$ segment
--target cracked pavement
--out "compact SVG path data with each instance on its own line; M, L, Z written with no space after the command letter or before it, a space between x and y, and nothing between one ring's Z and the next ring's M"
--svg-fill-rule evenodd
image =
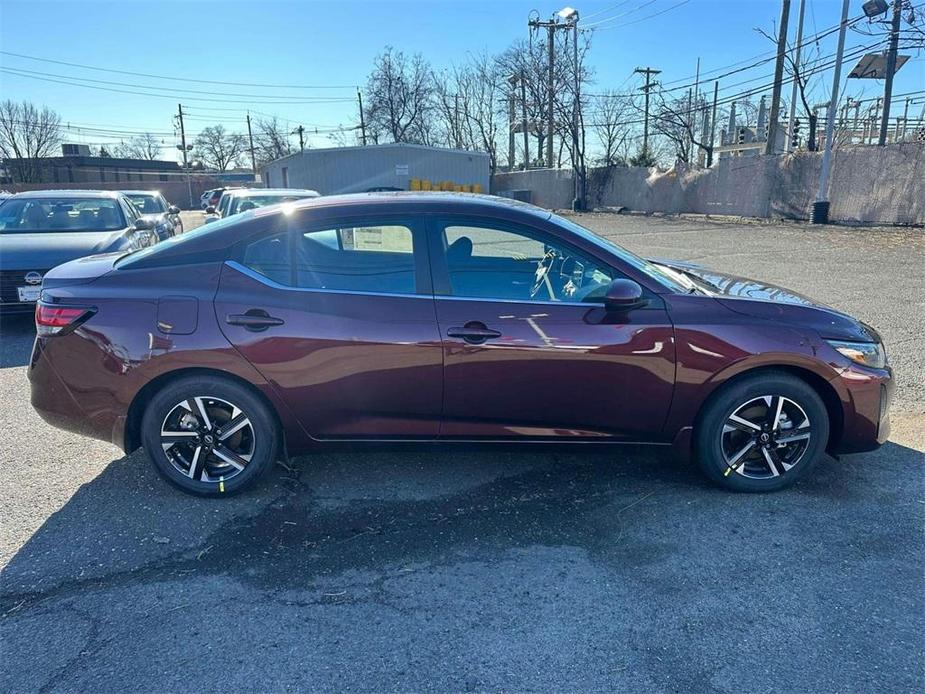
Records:
M920 266L925 244L923 230L815 229L791 224L583 215L583 223L639 253L692 260L789 286L861 317L882 331L899 380L892 441L877 452L824 460L808 481L774 495L732 495L713 488L692 467L645 448L500 450L483 448L343 451L298 458L291 470L278 465L254 492L222 501L186 497L161 481L140 452L124 457L113 447L50 428L30 410L24 370L33 334L28 319L0 322L0 401L4 435L0 468L0 691L180 692L322 690L365 691L604 690L684 692L795 691L919 691L925 686L923 596L925 464L925 289Z

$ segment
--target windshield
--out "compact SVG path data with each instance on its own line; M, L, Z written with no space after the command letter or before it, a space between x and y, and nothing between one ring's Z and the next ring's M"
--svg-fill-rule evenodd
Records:
M550 220L568 228L571 232L592 243L616 255L627 264L643 273L665 287L677 293L685 293L689 290L690 286L678 280L677 276L673 273L666 272L664 268L640 257L611 241L566 218L552 214Z
M234 197L230 204L229 214L235 214L260 207L292 201L309 197L315 197L314 195L293 193L288 195L280 194L256 195Z
M126 195L142 215L155 214L166 212L167 207L160 195L131 194Z
M106 231L113 231L125 228L127 225L117 200L109 198L84 198L51 197L41 198L8 199L0 208L0 234L20 233Z

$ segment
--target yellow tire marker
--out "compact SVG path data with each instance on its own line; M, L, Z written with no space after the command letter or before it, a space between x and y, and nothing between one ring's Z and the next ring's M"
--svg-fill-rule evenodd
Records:
M222 477L221 475L220 480L219 489L221 493L225 493L224 480L223 475Z

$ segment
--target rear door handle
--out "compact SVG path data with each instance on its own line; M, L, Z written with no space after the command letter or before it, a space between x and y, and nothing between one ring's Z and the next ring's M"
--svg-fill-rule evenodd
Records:
M450 337L460 338L468 343L473 344L480 344L490 339L501 337L502 333L496 330L490 329L480 322L471 322L461 327L449 327L446 334Z
M230 314L226 316L226 323L230 325L235 325L245 327L248 331L258 332L263 331L270 327L275 326L283 325L284 321L279 318L271 316L265 311L261 309L251 309L243 314Z

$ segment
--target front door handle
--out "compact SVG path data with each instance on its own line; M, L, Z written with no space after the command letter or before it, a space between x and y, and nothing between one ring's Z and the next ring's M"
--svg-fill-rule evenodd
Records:
M248 331L258 332L265 331L268 327L283 325L284 321L279 318L271 316L265 311L261 309L251 309L243 314L230 314L226 316L226 323L230 325L235 325L245 327Z
M485 342L490 339L501 337L502 332L488 328L483 323L474 321L467 323L461 327L449 327L446 334L450 337L461 338L466 342L472 344L480 344Z

